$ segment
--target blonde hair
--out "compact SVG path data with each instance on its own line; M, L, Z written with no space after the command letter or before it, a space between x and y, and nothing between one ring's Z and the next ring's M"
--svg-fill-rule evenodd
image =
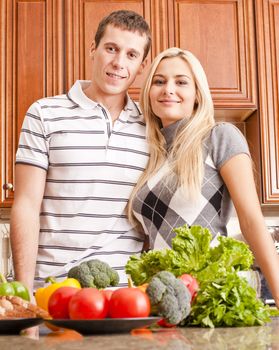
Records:
M203 153L203 142L208 135L215 124L213 103L208 84L205 72L199 61L191 52L173 47L161 52L153 61L149 69L149 74L148 74L141 91L140 104L146 122L147 132L147 140L150 146L150 156L149 161L145 170L139 179L131 195L128 205L128 216L132 223L136 221L133 215L132 208L133 201L137 193L143 186L162 166L167 160L169 167L169 172L165 178L166 183L176 182L182 189L188 199L195 199L200 192L204 174ZM170 148L167 153L165 139L161 131L161 121L152 111L149 94L154 74L162 59L178 57L185 60L192 72L196 87L196 102L191 117L184 115L187 118L176 135Z

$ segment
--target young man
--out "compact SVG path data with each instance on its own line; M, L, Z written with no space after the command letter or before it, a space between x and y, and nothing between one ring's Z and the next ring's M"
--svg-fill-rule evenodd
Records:
M143 244L143 237L137 233L129 223L125 211L130 193L146 165L149 157L145 134L145 125L139 109L127 94L128 88L144 68L151 41L149 26L141 16L131 11L115 11L101 21L91 48L92 68L92 81L77 81L67 94L38 100L29 108L22 127L16 159L16 186L14 203L11 218L11 242L15 274L16 279L22 281L32 290L42 285L46 277L51 275L63 279L71 267L85 260L98 259L105 261L118 271L120 276L120 286L126 283L124 268L129 256L141 252Z

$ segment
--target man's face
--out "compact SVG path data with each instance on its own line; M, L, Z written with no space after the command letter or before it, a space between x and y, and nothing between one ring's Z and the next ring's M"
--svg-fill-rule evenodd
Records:
M108 25L102 38L97 48L93 46L92 49L92 58L93 62L92 69L92 83L96 97L100 97L112 95L126 94L127 90L136 78L137 74L141 74L146 62L147 61L142 62L147 38L146 35L141 36L138 32L131 32L117 28L111 25Z

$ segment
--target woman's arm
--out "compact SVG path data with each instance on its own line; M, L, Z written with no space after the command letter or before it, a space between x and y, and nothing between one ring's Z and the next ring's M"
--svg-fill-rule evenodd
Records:
M220 169L220 173L227 187L235 207L238 217L242 233L254 254L255 258L263 273L268 283L277 306L279 309L279 256L276 251L272 237L267 230L261 210L255 184L253 174L251 158L246 154L240 154L233 157L224 164Z

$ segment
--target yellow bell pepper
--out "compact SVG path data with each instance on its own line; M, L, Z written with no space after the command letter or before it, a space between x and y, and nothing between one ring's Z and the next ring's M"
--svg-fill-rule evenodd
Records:
M139 286L136 287L144 292L146 292L147 286L148 288L148 283L145 283Z
M134 285L132 280L130 276L128 278L128 287L131 288L137 288L144 292L146 292L147 286L148 288L148 283L145 283L136 287Z
M50 282L50 284L49 285L45 287L39 288L35 291L35 298L37 305L44 309L44 310L48 311L48 302L50 297L53 293L56 290L61 287L68 286L77 288L81 288L79 281L73 278L68 278L63 281L59 282L55 282L57 281L52 277L48 277L45 281L46 282Z

